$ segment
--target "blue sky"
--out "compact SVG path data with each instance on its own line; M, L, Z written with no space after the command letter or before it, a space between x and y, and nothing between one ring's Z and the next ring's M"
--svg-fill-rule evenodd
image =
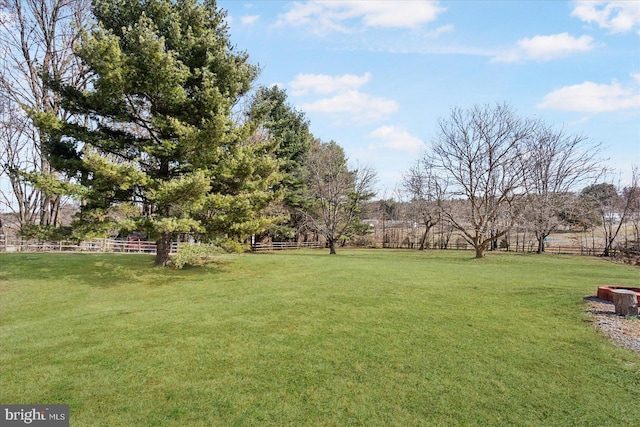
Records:
M583 134L604 146L602 157L616 170L623 184L629 181L632 165L640 165L640 1L364 1L218 1L218 6L228 11L232 42L263 69L257 83L269 86L276 84L287 91L289 102L308 116L314 136L326 141L334 140L343 146L352 163L367 163L377 170L379 195L391 196L403 173L416 161L435 135L438 118L447 118L452 107L468 107L478 104L508 102L520 116L539 118L572 134Z

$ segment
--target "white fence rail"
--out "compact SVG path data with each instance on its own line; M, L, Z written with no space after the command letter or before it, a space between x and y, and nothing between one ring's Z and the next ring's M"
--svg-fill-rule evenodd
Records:
M146 241L134 241L111 239L96 239L89 241L84 241L79 243L67 241L49 242L40 242L33 240L25 240L5 237L0 235L0 252L106 252L133 253L139 253L156 254L156 247L155 243ZM171 252L175 254L178 250L178 243L173 242Z
M156 247L155 243L146 241L109 239L96 239L89 241L84 241L79 243L67 241L45 242L41 242L33 240L25 240L18 238L10 238L0 235L0 252L105 252L128 253L139 253L156 254ZM319 242L273 242L269 243L256 243L251 247L252 251L275 251L292 249L315 248L325 248L325 243ZM171 252L173 254L178 252L179 247L179 243L173 241Z

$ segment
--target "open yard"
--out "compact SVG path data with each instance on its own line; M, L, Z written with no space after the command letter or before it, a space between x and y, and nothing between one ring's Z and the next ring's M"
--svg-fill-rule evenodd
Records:
M565 256L495 253L477 261L470 252L429 252L374 250L338 251L338 256L311 250L261 254L227 255L208 267L171 270L154 267L151 255L0 253L0 403L70 404L71 426L357 425L494 426L640 426L640 355L612 345L591 323L583 299L603 284L639 286L640 269L596 259Z

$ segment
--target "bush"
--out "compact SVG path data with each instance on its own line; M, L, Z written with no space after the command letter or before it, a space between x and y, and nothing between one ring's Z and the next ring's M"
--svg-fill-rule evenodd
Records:
M63 227L43 226L30 224L26 224L21 227L20 234L23 238L30 239L35 239L39 241L71 241L78 242L81 240L72 234L72 227Z
M224 239L217 243L225 252L230 253L241 253L249 250L249 246L230 239Z
M176 269L181 269L186 265L198 266L211 262L211 258L224 252L222 248L212 245L206 244L180 243L178 252L170 258L169 264Z

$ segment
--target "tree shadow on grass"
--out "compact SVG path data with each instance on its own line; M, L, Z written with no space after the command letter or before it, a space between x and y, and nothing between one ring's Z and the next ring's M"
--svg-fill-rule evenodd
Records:
M3 279L7 281L14 280L18 281L27 278L34 281L40 280L51 283L79 284L96 288L109 288L117 286L141 284L155 286L172 284L187 280L196 280L200 277L207 278L220 273L230 261L215 261L204 266L192 267L188 266L180 270L155 266L153 256L136 254L131 255L111 254L68 254L46 253L31 253L27 254L3 254L1 259Z

